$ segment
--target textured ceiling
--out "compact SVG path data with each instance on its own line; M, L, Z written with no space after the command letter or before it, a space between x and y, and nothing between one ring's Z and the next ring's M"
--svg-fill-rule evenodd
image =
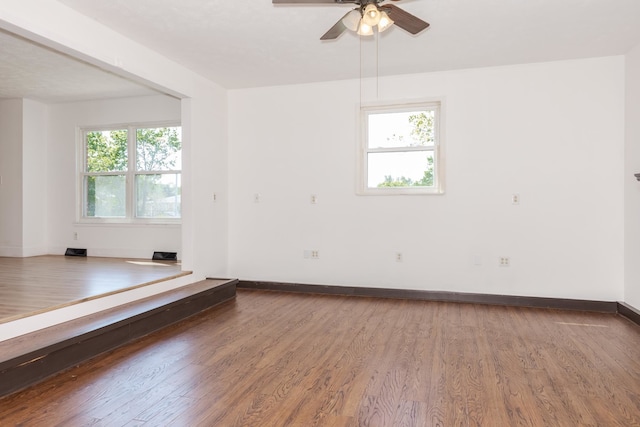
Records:
M376 38L361 39L349 31L334 41L319 41L321 35L353 7L348 5L274 5L268 0L57 0L62 3L104 24L227 88L238 88L336 80L374 74L385 75L435 71L624 54L640 42L640 0L404 0L395 4L430 23L431 27L415 37L395 26ZM82 99L141 95L156 93L149 89L0 31L0 97L26 97L51 102L60 102Z
M361 48L358 36L348 32L335 41L320 41L319 37L350 9L353 5L274 5L268 0L58 0L72 8L105 24L228 88L260 86L354 78L360 75L360 49L365 53L363 62L376 64L380 75L410 73L623 54L640 42L640 0L404 0L395 4L430 23L431 27L415 37L394 26L379 37L377 60L373 60L375 43L369 40Z
M27 98L49 103L76 101L92 99L157 94L156 92L104 71L7 33L0 31L0 98Z

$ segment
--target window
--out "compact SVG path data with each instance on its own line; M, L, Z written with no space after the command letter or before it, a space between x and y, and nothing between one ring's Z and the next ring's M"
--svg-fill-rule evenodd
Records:
M439 194L443 192L440 134L440 101L410 104L362 107L361 111L362 129L360 188L362 194Z
M174 222L180 220L181 198L181 126L122 126L110 129L83 129L82 134L82 164L80 175L82 202L81 216L83 220L97 220L115 222L146 221L151 222Z

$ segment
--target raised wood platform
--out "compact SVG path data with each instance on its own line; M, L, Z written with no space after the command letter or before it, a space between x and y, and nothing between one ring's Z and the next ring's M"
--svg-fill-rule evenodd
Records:
M108 351L223 302L235 298L237 280L206 280L197 283L77 319L8 340L0 342L0 397L15 392L104 352Z
M94 299L190 274L190 272L181 270L181 264L174 262L153 262L149 260L91 257L83 258L50 255L26 258L12 258L0 257L0 323L7 322Z

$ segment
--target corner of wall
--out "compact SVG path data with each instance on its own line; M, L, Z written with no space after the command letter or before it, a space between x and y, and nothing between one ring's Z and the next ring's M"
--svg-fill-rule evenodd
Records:
M624 184L625 190L624 202L625 216L624 227L625 232L624 259L625 269L624 280L625 284L624 291L624 302L636 308L640 308L640 264L638 260L640 256L640 183L633 175L640 172L640 123L638 119L640 115L640 44L627 54L625 58L625 150Z

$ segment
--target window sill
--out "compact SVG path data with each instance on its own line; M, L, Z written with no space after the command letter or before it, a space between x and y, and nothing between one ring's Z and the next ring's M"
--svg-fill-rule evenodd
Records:
M358 193L358 195L365 196L407 196L405 195L414 196L435 196L444 195L444 190L433 188L409 188L394 187L390 188L371 188L361 189Z
M120 221L116 220L101 220L98 219L94 220L83 220L77 221L72 225L80 227L99 227L132 228L144 228L148 227L153 228L153 227L164 228L180 228L182 224L180 220L168 221L153 220L151 221L137 220L139 221L124 220Z

